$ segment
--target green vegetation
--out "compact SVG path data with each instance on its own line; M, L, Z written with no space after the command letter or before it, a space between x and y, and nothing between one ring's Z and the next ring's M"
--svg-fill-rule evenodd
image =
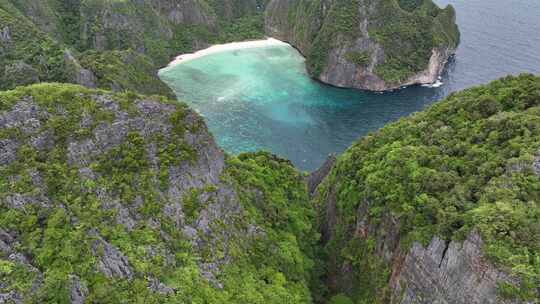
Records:
M27 256L28 262L12 259L8 253L0 253L0 293L15 292L29 302L50 303L68 303L74 278L85 288L86 301L105 303L129 301L149 303L317 303L326 300L333 304L368 303L387 303L391 294L389 286L392 265L380 255L379 238L394 230L401 249L406 252L415 241L427 244L434 236L460 241L475 229L483 236L485 256L498 267L519 279L520 285L499 284L500 297L534 301L539 295L540 267L540 179L538 171L540 144L540 78L522 74L452 95L422 112L389 125L357 142L340 157L313 200L309 198L304 178L288 161L264 152L227 157L219 181L198 185L191 182L192 174L209 166L206 158L213 141L190 142L186 138L207 138L200 119L184 105L157 97L144 97L133 93L115 94L64 84L40 84L0 93L0 110L5 113L22 100L31 101L41 111L35 128L5 128L0 133L0 140L16 142L15 159L0 166L0 229L17 239L9 249ZM153 128L126 127L125 134L108 148L87 147L77 154L73 144L97 139L97 130L121 131L122 119L145 120L150 125L165 124L168 131ZM100 270L102 256L111 250L106 246L113 246L125 257L130 274L109 276ZM325 217L327 198L335 202L336 210L332 236L320 245L317 225ZM141 99L167 108L157 119L139 109ZM366 224L374 228L367 236L356 230L359 207L365 208ZM326 288L324 280L338 273L343 265L350 265L350 272ZM34 146L37 134L51 136L52 145ZM172 289L160 294L149 287L155 279ZM171 205L180 204L182 210L170 212ZM172 188L184 183L181 193ZM208 272L206 265L213 265L215 272ZM389 215L396 225L388 227ZM178 178L178 170L187 174Z
M406 1L402 0L398 3L394 0L381 0L376 2L375 14L370 17L370 25L368 29L370 36L383 46L385 53L384 62L376 67L375 73L388 83L398 83L427 68L430 59L434 48L456 48L459 42L459 32L454 22L455 12L450 5L444 10L439 8L430 1Z
M30 100L43 112L39 128L30 132L11 129L1 130L0 139L19 142L15 160L0 166L0 229L16 236L17 243L12 249L25 255L32 266L9 258L8 254L0 253L0 293L15 291L30 303L68 303L74 275L86 289L86 301L96 303L120 303L125 301L147 303L311 303L310 287L314 266L314 246L318 236L312 226L314 215L302 177L290 163L266 153L248 154L228 158L220 183L185 189L180 201L185 218L178 222L164 211L176 199L168 196L171 184L169 173L173 166L187 172L186 166L198 166L199 154L205 154L213 142L200 141L191 146L185 139L204 135L200 119L182 104L155 97L144 97L131 93L115 94L62 84L41 84L0 93L0 111L8 111L21 100ZM71 143L95 139L96 127L120 131L118 119L126 119L126 115L135 121L145 119L148 124L164 123L168 125L169 132L128 129L122 140L103 150L89 146L82 153L84 166L92 174L82 174L78 163L70 161ZM108 276L99 270L101 257L106 251L104 241L115 247L127 258L133 276ZM198 227L198 219L203 213L216 212L216 202L220 208L236 210L210 220L205 230L197 230L198 243L193 243L183 232L187 226ZM160 103L175 110L159 122L140 112L137 103L142 99ZM53 145L38 149L31 144L35 134L52 134ZM154 292L148 287L154 278L175 290L168 293ZM215 278L205 277L202 266L215 264L219 269ZM20 195L25 202L16 208L11 202ZM118 222L118 216L125 221L132 217L132 227ZM192 177L188 174L179 181L186 182ZM154 144L158 151L149 152Z
M220 25L220 30L216 42L221 43L227 43L231 42L248 40L261 39L265 37L264 32L264 15L261 13L252 15L246 16L236 19L233 21L224 22L222 21Z
M63 81L67 80L64 58L64 50L59 44L45 35L30 22L16 14L16 11L11 5L7 11L8 6L0 2L0 25L1 31L8 29L5 41L0 41L0 90L12 88L20 84L26 84L38 81Z
M310 71L313 75L319 75L324 71L330 51L339 44L345 44L355 39L359 33L358 28L360 20L359 11L358 9L359 5L359 0L338 0L333 3L317 36L307 56L307 64ZM321 6L319 3L319 11Z
M354 304L351 299L343 294L339 294L335 296L333 296L330 300L330 304Z
M113 89L119 91L135 91L144 94L155 94L174 98L174 93L164 83L160 81L156 74L155 67L152 61L146 56L130 50L126 51L107 51L103 52L89 51L82 54L80 61L81 66L89 70L93 71L97 79L97 86L101 88Z
M349 61L357 65L362 67L368 65L370 62L370 57L368 53L366 52L350 52L346 54L345 58Z
M155 5L147 1L89 1L71 0L67 1L51 0L44 1L14 0L0 0L0 31L6 30L10 41L0 43L0 89L11 89L17 86L41 82L77 82L77 64L68 64L64 58L65 50L69 49L77 62L97 76L97 87L117 91L135 91L142 94L156 94L173 97L172 91L157 78L157 70L179 53L191 52L208 44L264 38L264 16L259 8L265 6L265 1L238 0L216 1L195 1L193 7L187 6L184 13L195 17L180 21L171 19L165 7L172 6L176 9L174 2Z
M336 200L337 224L334 237L325 245L329 256L337 256L336 261L330 261L336 268L348 259L354 268L355 283L369 288L360 288L359 294L349 294L356 301L361 299L370 303L385 303L385 290L388 280L388 267L375 253L374 240L389 228L381 224L390 214L397 221L401 247L407 250L414 240L426 244L436 235L448 240L462 240L475 228L485 239L484 253L495 264L520 278L521 284L518 288L508 285L500 286L501 295L524 300L538 299L540 283L540 179L536 168L540 146L540 78L529 75L508 77L487 85L450 95L447 99L432 106L427 110L389 125L357 142L342 155L328 178L320 188L319 205L331 193ZM356 226L357 208L366 203L368 222L379 228L367 239L352 236L350 227Z
M360 66L366 66L371 61L371 57L360 55L367 52L365 49L355 50L357 38L369 39L381 45L384 53L384 58L376 62L374 73L390 85L395 85L427 68L433 49L438 49L442 52L456 48L459 42L459 32L455 23L455 10L450 6L442 10L430 0L371 0L361 2L357 0L339 0L323 4L319 1L289 1L288 24L284 30L290 32L293 42L306 54L308 69L311 75L317 77L325 71L332 50L347 48L353 50L345 54L345 59ZM281 14L277 10L274 14Z

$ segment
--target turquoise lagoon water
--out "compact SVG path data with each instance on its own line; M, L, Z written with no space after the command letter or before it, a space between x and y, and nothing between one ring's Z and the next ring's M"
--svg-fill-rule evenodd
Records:
M356 90L339 89L311 80L306 74L304 58L291 46L277 46L229 51L213 54L160 70L160 76L175 92L180 100L184 101L204 116L219 145L228 152L234 154L248 151L267 150L291 160L298 168L309 171L318 168L330 153L340 153L361 136L399 118L420 110L454 91L489 81L505 75L523 72L540 73L540 1L520 0L496 0L492 1L474 0L438 0L439 4L453 3L458 13L458 20L462 33L462 41L455 58L451 60L443 76L444 85L439 88L429 88L417 86L382 94Z

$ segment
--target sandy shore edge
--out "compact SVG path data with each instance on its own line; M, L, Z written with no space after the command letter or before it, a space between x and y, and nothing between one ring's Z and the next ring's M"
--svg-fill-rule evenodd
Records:
M192 53L181 54L168 64L168 67L172 66L202 57L220 52L241 49L254 48L270 46L285 46L289 44L279 40L272 38L268 38L263 40L255 40L251 41L237 42L222 44L213 45L205 49Z

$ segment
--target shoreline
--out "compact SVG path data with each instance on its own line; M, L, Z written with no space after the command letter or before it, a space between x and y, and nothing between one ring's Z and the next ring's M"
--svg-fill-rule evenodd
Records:
M182 63L186 62L209 55L221 52L235 50L243 49L256 48L270 46L291 46L287 43L273 38L268 38L263 40L256 40L239 42L235 42L223 44L219 44L213 45L205 49L200 50L192 53L187 53L176 56L166 67L170 67Z

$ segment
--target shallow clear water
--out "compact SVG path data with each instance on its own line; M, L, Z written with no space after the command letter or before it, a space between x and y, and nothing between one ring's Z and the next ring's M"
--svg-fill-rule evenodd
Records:
M381 94L355 90L346 90L323 85L307 77L303 59L293 47L278 46L222 52L163 69L159 75L176 93L179 99L185 101L204 116L219 145L225 150L231 153L259 150L267 150L289 159L300 169L313 170L322 164L328 154L341 152L359 137L388 123L419 110L454 91L493 80L505 75L523 72L540 73L540 1L522 0L436 0L441 6L450 3L455 6L462 35L462 42L455 57L449 64L443 78L444 85L439 88L411 87L399 91Z

